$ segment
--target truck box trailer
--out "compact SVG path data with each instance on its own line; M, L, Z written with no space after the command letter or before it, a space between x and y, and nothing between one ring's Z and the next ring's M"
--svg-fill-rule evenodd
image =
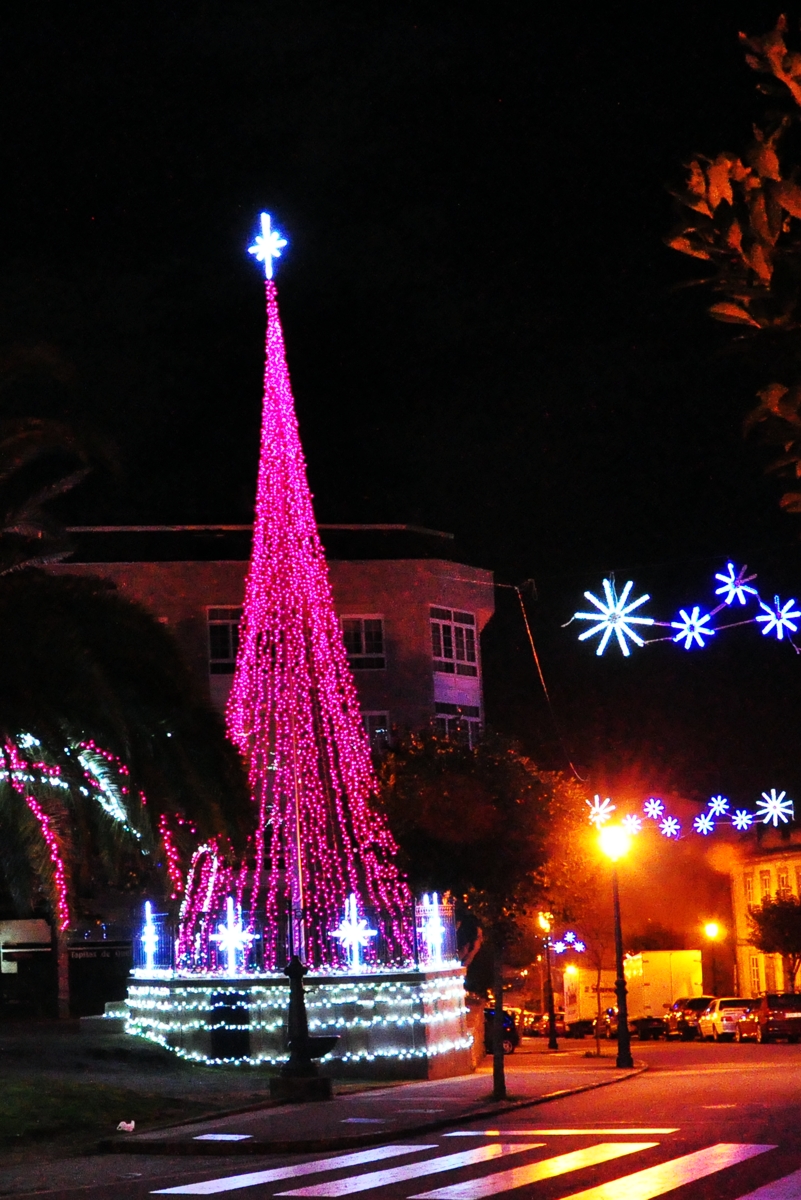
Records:
M571 966L563 972L564 989L565 1027L569 1036L582 1036L586 1033L591 1033L599 1010L598 1001L598 972L594 969ZM616 1003L616 995L614 986L615 972L610 970L602 970L600 981L600 1011L602 1015Z
M624 970L627 986L627 1003L630 1029L643 1040L663 1034L665 1030L664 1018L667 1009L679 998L703 995L702 970L702 954L700 950L677 950L673 951L646 951L624 958Z

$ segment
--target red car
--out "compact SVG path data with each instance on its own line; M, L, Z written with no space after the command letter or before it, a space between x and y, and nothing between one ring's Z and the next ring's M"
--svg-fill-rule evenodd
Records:
M789 1043L797 1043L801 1038L801 994L784 993L786 994L768 994L757 1000L752 1001L744 1016L738 1021L735 1030L735 1041L740 1042L752 1038L761 1043L768 1043L780 1038L786 1038Z

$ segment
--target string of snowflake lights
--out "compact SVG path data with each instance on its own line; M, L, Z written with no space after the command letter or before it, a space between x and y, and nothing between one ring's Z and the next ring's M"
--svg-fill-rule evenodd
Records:
M286 920L290 920L291 948L312 967L339 966L339 951L330 938L351 893L360 896L374 919L389 962L413 962L413 931L410 924L411 898L395 866L396 845L385 821L369 804L377 789L369 747L333 601L327 568L315 521L285 355L272 263L284 241L271 230L268 214L262 214L262 233L250 249L256 259L265 263L267 315L263 415L251 563L246 582L238 658L227 710L228 733L245 758L257 816L253 845L255 868L250 910L265 905L265 962L276 966ZM260 893L267 858L271 864L263 900ZM187 938L181 935L182 950L188 951Z
M574 931L568 930L562 936L551 943L554 952L558 955L571 951L578 953L583 953L586 949L586 944L580 939L579 939Z
M782 602L778 596L774 596L772 603L764 601L755 587L751 585L757 574L747 574L747 565L737 569L732 562L728 562L725 571L716 573L714 579L721 584L713 590L722 600L708 611L699 604L680 608L677 617L670 621L658 620L640 613L641 607L651 599L648 593L630 600L634 582L628 580L618 596L613 576L602 581L604 599L586 590L584 594L594 607L594 612L576 612L567 624L574 620L591 622L591 626L579 635L579 642L600 635L595 654L602 656L614 634L617 644L625 657L629 657L631 645L639 647L657 642L669 641L683 645L684 649L703 649L716 634L722 631L747 625L756 625L764 636L773 636L779 641L788 640L800 654L791 637L797 632L801 612L794 598ZM735 605L743 608L752 603L758 606L752 615L739 620L719 622L714 620ZM652 637L641 636L634 626L660 628L670 630L669 634Z
M720 794L710 798L706 810L692 820L692 831L705 837L713 833L718 825L727 824L742 833L756 824L772 825L776 829L780 824L788 824L794 820L794 802L787 797L786 791L773 788L761 794L754 811L744 808L731 809L730 799ZM664 837L678 840L682 835L682 826L679 819L667 813L663 800L650 796L641 807L644 818L655 823ZM597 794L592 801L585 802L590 810L588 820L599 831L617 808L608 797L602 802ZM628 813L622 817L621 824L629 835L641 833L644 819L637 813Z

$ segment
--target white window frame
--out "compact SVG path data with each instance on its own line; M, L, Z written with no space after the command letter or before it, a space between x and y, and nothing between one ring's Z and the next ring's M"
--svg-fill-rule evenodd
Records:
M339 620L348 659L351 670L358 671L371 670L369 671L385 670L387 661L386 648L386 631L384 615L380 613L345 613L340 615ZM364 649L366 644L364 624L365 621L379 622L381 627L381 653L366 653ZM353 653L349 650L345 638L345 621L357 621L361 623L361 641L363 649L359 654Z
M438 605L431 605L429 609L429 621L431 633L431 649L435 672L445 673L457 676L477 678L479 674L479 644L478 629L475 614Z
M208 605L206 609L206 639L209 676L222 676L233 675L235 668L243 610L242 606L220 605ZM227 627L228 633L229 654L225 658L212 656L211 628ZM236 635L232 632L236 629Z
M390 737L390 727L389 712L385 710L362 710L362 722L372 750L380 751L389 747Z

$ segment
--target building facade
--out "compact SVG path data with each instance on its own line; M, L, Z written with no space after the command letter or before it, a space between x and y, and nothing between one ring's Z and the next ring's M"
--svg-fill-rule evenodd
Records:
M439 733L474 740L484 720L480 635L494 611L493 573L452 561L449 535L403 526L322 526L321 533L327 553L334 600L359 697L365 726L374 745L380 747L397 734L433 726ZM74 529L77 550L70 561L49 568L51 572L98 576L112 582L123 597L140 603L173 633L190 667L205 689L213 706L224 713L234 671L250 545L249 526L98 527Z
M766 900L778 897L801 897L801 830L782 831L768 829L747 854L738 859L731 871L732 899L736 945L737 990L739 995L750 997L791 990L791 982L781 955L760 953L750 942L748 913Z

